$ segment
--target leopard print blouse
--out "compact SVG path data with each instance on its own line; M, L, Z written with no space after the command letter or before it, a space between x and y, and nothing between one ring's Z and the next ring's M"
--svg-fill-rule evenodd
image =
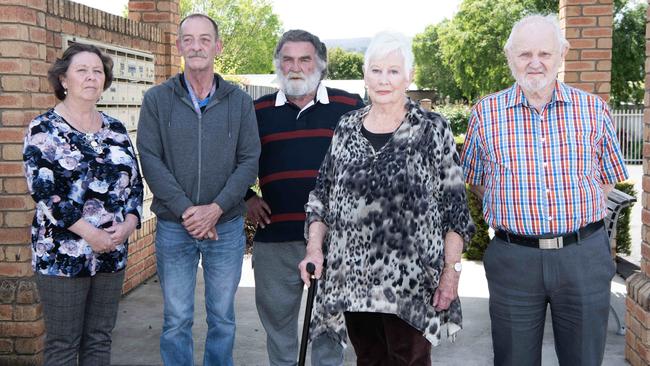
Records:
M451 341L462 325L460 301L456 299L446 311L436 312L431 304L444 264L444 236L449 230L459 233L467 244L474 230L466 202L465 187L453 136L446 120L439 114L426 111L409 99L406 105L407 113L403 122L384 146L377 152L361 133L362 123L371 107L365 107L342 116L320 170L315 187L305 207L307 215L305 233L312 222L323 221L328 228L325 244L326 269L318 285L318 295L315 301L311 326L311 339L325 332L345 345L347 337L343 312L374 312L395 314L421 332L434 346L440 342L441 326L446 324Z

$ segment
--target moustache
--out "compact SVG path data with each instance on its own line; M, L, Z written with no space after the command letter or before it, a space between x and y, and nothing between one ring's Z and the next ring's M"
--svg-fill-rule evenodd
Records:
M206 55L199 52L195 53L192 53L188 55L188 58L193 58L195 57L204 58L208 57Z
M293 72L289 72L286 77L288 78L286 79L305 79L305 77L304 73L300 72L299 73Z

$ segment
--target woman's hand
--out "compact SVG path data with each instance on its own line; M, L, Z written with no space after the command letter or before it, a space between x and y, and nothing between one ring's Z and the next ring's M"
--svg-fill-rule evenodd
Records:
M448 309L452 301L458 297L458 285L460 276L460 272L456 272L452 267L445 267L440 278L439 285L434 294L432 304L436 311L442 311Z
M299 263L299 267L301 278L305 284L309 287L311 282L310 279L310 275L306 269L307 263L312 262L315 266L315 270L314 274L316 278L320 278L322 273L324 258L322 250L324 238L327 231L327 227L323 222L315 221L310 224L309 229L309 239L307 243L305 258Z
M98 229L93 234L88 236L84 238L90 246L94 252L99 253L104 253L112 251L115 249L115 245L114 245L110 234L104 230Z
M67 229L83 238L88 243L93 251L97 253L103 253L113 251L115 248L110 234L104 230L97 228L83 219L80 219Z
M314 274L316 278L320 278L322 273L324 258L323 254L322 249L314 247L310 248L308 244L306 255L304 259L299 263L299 267L301 278L305 284L309 287L311 282L310 279L310 275L307 271L306 267L308 263L312 262L315 266L315 270Z
M132 215L127 215L127 219L121 223L115 223L110 227L103 230L110 235L112 246L113 244L113 250L118 246L125 243L128 238L137 226L137 218Z

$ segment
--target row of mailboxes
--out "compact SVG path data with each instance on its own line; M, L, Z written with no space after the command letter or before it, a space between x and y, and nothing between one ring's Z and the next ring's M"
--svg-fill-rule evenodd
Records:
M127 56L115 55L110 55L113 59L114 62L113 73L114 78L119 79L124 79L136 81L153 82L155 81L155 65L153 59L135 58Z
M117 81L112 83L110 87L102 93L101 97L98 103L108 105L141 105L145 92L154 85L150 84L146 84L123 82Z
M76 42L87 44L91 44L97 46L113 59L113 77L116 79L122 79L127 81L155 83L155 61L153 53L102 43L94 40L68 35L63 35L64 50L69 45Z
M122 107L104 106L99 106L99 109L108 115L112 117L117 119L125 125L127 131L135 131L137 128L137 124L139 119L140 107L138 106Z

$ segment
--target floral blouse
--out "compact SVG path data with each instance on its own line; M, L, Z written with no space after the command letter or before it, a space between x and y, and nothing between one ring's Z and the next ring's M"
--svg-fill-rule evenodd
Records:
M127 242L117 247L114 251L102 254L94 252L86 241L67 229L81 218L98 228L105 228L124 221L127 214L134 214L140 221L142 209L143 187L134 150L122 122L102 113L103 126L100 131L90 136L75 129L52 109L45 113L37 117L29 124L24 143L23 160L29 191L37 205L31 231L32 243L32 264L35 271L45 275L72 277L92 276L99 272L110 273L124 269L127 261Z
M373 312L394 314L420 331L434 345L439 344L441 326L447 324L448 335L453 339L454 333L462 327L461 303L456 299L446 311L436 312L431 304L444 266L444 235L450 231L458 232L467 244L474 230L466 202L464 181L452 134L446 120L438 114L424 111L418 104L409 100L406 105L407 113L401 125L378 152L361 133L361 125L371 106L348 113L342 117L320 170L316 185L306 205L306 233L311 222L322 220L328 227L325 244L326 269L319 283L312 321L312 339L325 332L343 344L347 338L343 312Z

